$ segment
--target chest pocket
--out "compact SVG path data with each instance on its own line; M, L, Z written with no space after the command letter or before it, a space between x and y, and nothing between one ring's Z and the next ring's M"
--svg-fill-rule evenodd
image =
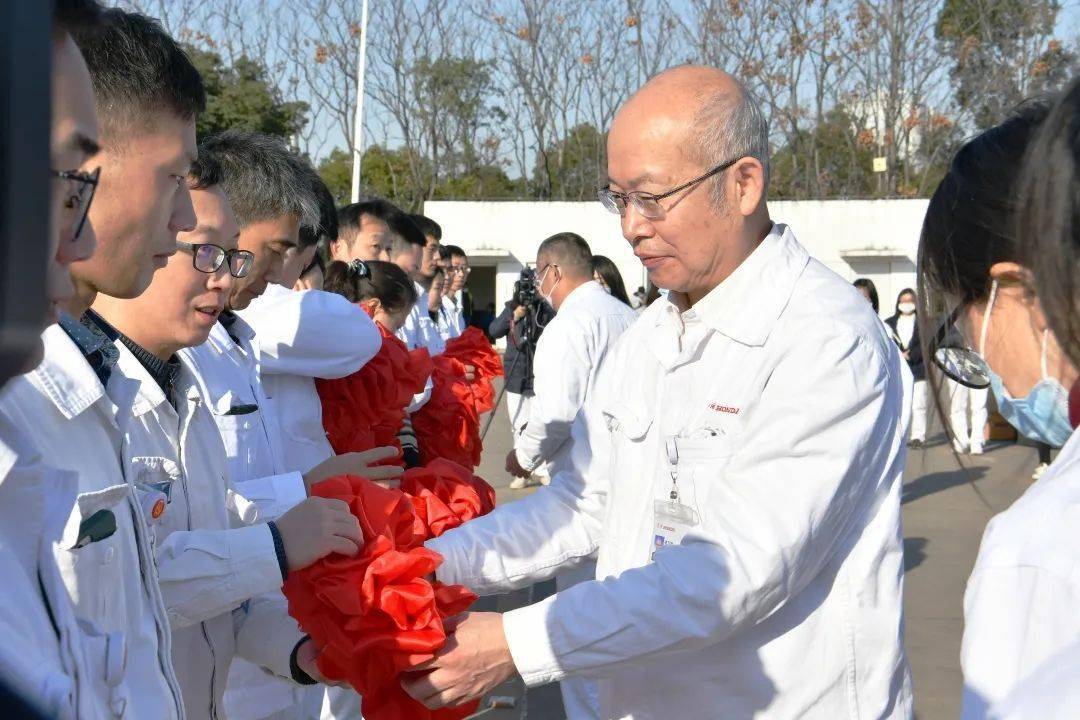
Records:
M616 401L606 407L602 412L609 431L614 439L621 437L631 442L639 442L645 439L652 424L652 418L648 417L626 404Z
M137 456L130 459L131 477L135 490L135 496L141 508L144 519L148 526L151 540L157 542L159 527L165 531L179 529L186 527L186 518L180 516L185 514L180 502L174 508L171 503L177 496L181 474L180 467L171 459L158 456Z
M258 468L259 455L258 448L267 441L259 435L263 433L261 409L250 393L237 394L229 390L212 400L209 406L227 454L231 477L246 477L249 471L259 475L269 475L273 472L271 467Z
M127 622L124 587L141 581L135 573L138 566L137 548L133 547L132 512L129 503L130 488L126 483L79 494L65 528L57 554L57 562L80 616L93 618L107 630L124 630Z
M678 453L678 474L680 490L686 502L694 507L702 518L722 509L714 507L710 499L715 500L721 493L717 491L721 483L726 482L725 473L736 445L731 437L716 431L696 431L691 437L678 437L674 439Z

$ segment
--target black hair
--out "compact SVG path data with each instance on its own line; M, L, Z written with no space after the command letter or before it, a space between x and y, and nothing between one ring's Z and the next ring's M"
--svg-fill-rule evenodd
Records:
M1021 263L1032 270L1040 305L1057 342L1074 367L1080 367L1080 286L1077 282L1077 274L1080 270L1080 170L1077 165L1080 154L1080 82L1074 80L1051 108L1043 125L1031 143L1019 184L1020 209L1017 222L1018 234L1024 241Z
M392 243L392 254L396 255L409 249L408 245L417 245L424 248L428 243L421 230L415 225L407 214L399 211L391 213L384 219L394 236Z
M338 215L335 201L331 192L318 174L312 170L309 174L309 181L312 192L318 204L319 214L318 226L305 225L300 228L298 246L298 250L304 250L318 243L323 236L335 241L338 236Z
M869 296L870 302L875 313L880 313L879 296L876 287L872 280L865 278L858 278L853 283L854 287L866 290Z
M395 264L382 261L354 261L350 263L335 261L329 264L325 270L323 290L343 295L351 302L357 303L373 298L378 299L387 313L395 313L415 305L418 298L414 284L407 274Z
M53 34L83 32L92 31L100 25L102 17L102 6L95 0L56 0L53 7Z
M592 260L593 271L601 276L613 296L628 306L630 306L630 302L625 287L623 279L614 262L605 256L599 255L593 255Z
M1021 252L1016 233L1017 212L1017 171L1036 131L1049 114L1049 102L1045 98L1025 102L1005 121L973 138L960 149L930 200L922 229L918 261L919 297L925 319L935 317L949 306L962 305L988 298L991 282L988 271L996 263L1020 260Z
M441 241L442 237L442 230L440 225L430 218L421 214L413 214L408 217L420 230L425 237L433 237L437 241Z
M93 85L98 115L103 132L146 123L163 110L170 111L183 120L193 120L206 109L206 94L201 76L179 44L165 31L159 22L141 14L112 8L101 12L101 22L91 26L75 26L72 34L88 66Z
M467 258L467 254L461 247L454 245L440 245L440 249L445 251L448 257L458 257Z
M896 300L896 311L899 312L899 305L902 297L907 294L911 294L913 297L917 297L915 290L912 288L903 288L898 294Z
M593 266L592 262L593 258L589 244L580 236L571 232L561 232L546 238L540 245L537 251L537 257L544 255L551 255L564 271L568 270L579 276L591 278Z
M338 223L341 234L358 231L361 226L362 216L366 215L377 218L385 222L391 214L401 212L396 206L385 200L373 197L343 206L338 211Z

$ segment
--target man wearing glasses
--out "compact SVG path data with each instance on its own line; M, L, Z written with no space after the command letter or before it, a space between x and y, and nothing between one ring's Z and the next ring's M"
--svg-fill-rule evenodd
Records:
M446 339L459 336L466 328L472 309L466 307L467 294L465 288L471 269L469 265L467 256L463 249L455 245L445 245L440 248L444 253L444 264L449 283L446 293L443 298L443 310L447 320L445 331Z
M152 509L149 520L172 629L172 654L189 718L215 718L224 715L224 693L233 656L238 654L277 676L305 683L318 676L311 647L288 614L283 597L276 593L288 573L331 553L356 554L362 541L358 524L343 503L310 497L273 520L239 526L234 517L243 503L232 483L224 446L191 366L179 354L182 349L205 343L237 285L248 277L255 264L252 252L236 249L239 230L216 171L212 150L193 168L190 189L197 227L178 236L176 253L140 297L128 300L99 295L93 308L119 333L117 374L127 382L110 385L120 393L134 387L133 416L125 426L122 459L128 476L160 492L159 504ZM173 560L186 557L181 566Z
M655 285L670 292L650 306L623 336L601 374L595 407L607 420L612 451L589 468L580 497L553 486L428 542L445 557L437 578L489 594L547 577L571 557L597 551L597 579L505 615L470 613L456 626L455 641L405 685L410 693L430 706L451 705L487 690L516 671L529 686L580 676L599 679L602 718L912 718L911 684L903 647L900 497L910 396L898 351L867 303L847 282L810 257L787 226L771 221L766 203L769 153L768 128L754 101L738 81L720 70L683 65L654 77L619 110L608 135L609 186L598 193L605 206L621 218L622 231ZM552 280L542 274L541 292L550 294Z

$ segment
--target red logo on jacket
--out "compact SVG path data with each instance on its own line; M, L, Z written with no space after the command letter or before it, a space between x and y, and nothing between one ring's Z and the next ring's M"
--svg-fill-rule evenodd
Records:
M718 412L736 415L740 413L740 409L738 408L728 406L720 405L716 403L710 403L708 407L712 410Z

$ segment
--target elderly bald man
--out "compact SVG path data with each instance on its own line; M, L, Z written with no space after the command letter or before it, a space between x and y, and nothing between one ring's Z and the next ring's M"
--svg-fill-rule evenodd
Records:
M656 285L671 292L651 305L621 338L601 376L595 399L610 428L610 462L586 476L580 499L543 491L530 498L532 522L503 523L511 504L428 544L447 558L437 577L488 592L529 584L587 552L597 551L597 578L508 614L466 614L442 653L404 684L409 692L429 705L452 704L487 691L517 671L530 686L580 675L599 679L603 718L909 718L913 714L909 672L902 644L902 550L900 496L910 391L897 350L864 300L847 282L810 257L787 226L771 221L767 207L768 149L766 122L739 82L716 69L684 66L654 77L619 110L608 139L610 187L599 193Z

